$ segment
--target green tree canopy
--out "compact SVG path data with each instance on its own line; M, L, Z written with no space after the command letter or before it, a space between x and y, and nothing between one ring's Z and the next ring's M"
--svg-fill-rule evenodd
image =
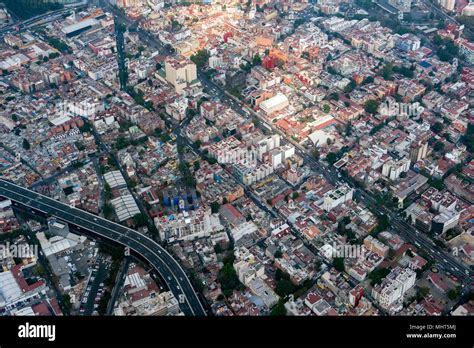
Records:
M285 301L281 300L272 308L271 312L271 316L285 316L287 312L285 307L284 306L284 302Z
M343 272L344 270L344 258L338 257L337 257L333 259L333 265L336 270L340 272Z
M198 68L202 68L207 65L209 57L210 57L209 52L206 50L200 50L189 58L195 63Z
M31 146L27 139L23 139L22 145L25 150L29 150L31 147Z
M146 215L142 213L141 213L134 215L133 219L135 226L140 227L146 226L148 222L148 219Z
M374 114L378 111L379 103L378 101L371 99L369 100L367 100L364 105L364 108L367 113Z

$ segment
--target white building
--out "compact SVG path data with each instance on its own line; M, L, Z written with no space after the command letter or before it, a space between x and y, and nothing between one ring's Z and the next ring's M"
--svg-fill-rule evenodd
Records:
M186 113L188 108L188 99L184 97L174 99L171 103L166 103L165 108L166 113L173 117L176 120L180 122L181 121L186 117Z
M67 103L66 109L68 113L72 115L77 116L88 118L93 118L96 114L105 110L105 105L103 101L95 99L90 98L79 102L71 102Z
M258 278L264 276L265 272L264 265L256 259L254 255L245 247L241 247L235 250L236 263L234 261L234 268L240 281L245 285L248 286L253 279Z
M157 11L162 10L160 9L164 8L165 3L164 0L147 0L148 7L149 6L150 6L152 10Z
M44 232L38 232L36 235L39 243L43 252L46 257L57 254L62 253L68 250L75 248L82 248L87 239L85 236L82 236L68 232L65 236L61 235L56 235L48 239Z
M258 260L255 257L246 247L239 247L235 252L236 261L234 264L234 268L240 281L245 285L250 288L254 295L260 297L267 308L271 308L277 303L279 298L275 292L264 282L262 278L265 277L265 266Z
M211 214L211 209L202 207L192 211L183 211L177 214L155 218L154 223L159 231L160 237L163 240L171 241L178 240L191 240L204 237L210 237L219 234L224 230L224 226L221 225L218 214Z
M276 134L269 136L257 142L257 157L261 162L263 154L276 148L280 146L280 135Z
M279 298L277 294L273 290L273 289L266 284L261 278L255 278L250 282L248 286L252 292L252 293L261 298L263 302L267 308L271 308L277 303Z
M330 31L336 32L338 31L342 31L351 27L357 23L358 22L357 20L349 21L346 20L342 18L336 17L330 17L322 22L323 26Z
M6 200L0 201L0 219L4 218L13 217L14 215L14 213L12 209L12 201L8 199L4 199Z
M448 212L443 212L435 216L432 221L432 230L437 233L439 234L443 234L447 231L457 226L461 214L455 211L453 212L446 211Z
M283 156L282 160L285 161L295 155L295 147L291 144L287 144L283 146L281 146L282 156Z
M98 20L94 18L89 18L78 22L64 27L60 30L67 36L72 35L75 33L88 28L95 26L99 24Z
M374 286L372 290L372 296L383 308L388 309L395 304L402 301L405 293L415 284L416 278L416 273L412 270L408 268L402 269L399 267L395 267L390 273L381 283Z
M326 193L324 197L323 205L323 209L327 211L331 210L335 207L347 201L352 199L354 190L348 186L344 185Z
M289 104L288 98L284 95L279 93L275 96L261 103L260 106L261 110L267 115L270 115L283 109L287 107Z
M461 39L460 42L459 49L460 47L460 52L470 64L474 64L474 43L471 42L465 39Z
M244 161L248 163L255 163L256 159L257 152L254 146L248 147L233 136L221 140L220 142L214 144L209 147L209 155L217 160L220 164L233 163L238 163Z
M210 57L209 58L209 66L210 68L215 69L222 66L223 64L223 60L221 56L212 56Z
M246 185L251 185L261 180L262 180L270 175L274 172L274 166L270 163L263 163L255 166L250 166L243 164L238 164L234 165L234 169L237 175L241 178L242 182Z
M418 50L421 46L421 40L416 36L412 34L408 33L402 35L396 34L394 35L395 41L395 46L400 49L404 51L414 51Z
M276 169L282 165L283 157L282 151L278 149L274 149L270 151L270 158L273 169Z
M396 180L400 177L401 173L406 172L409 170L411 161L409 158L404 158L402 159L397 161L391 160L389 160L383 164L382 171L382 175L388 177L392 180Z
M234 242L238 242L241 238L247 235L249 235L258 231L258 227L252 221L248 221L244 223L237 226L231 230L231 234L233 239L234 239Z

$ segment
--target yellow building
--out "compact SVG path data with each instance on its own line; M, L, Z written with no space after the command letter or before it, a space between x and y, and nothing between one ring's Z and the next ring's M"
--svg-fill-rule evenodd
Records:
M196 65L190 60L182 56L175 57L177 58L169 57L166 59L165 66L166 80L174 86L177 93L181 93L190 83L197 79L197 72Z

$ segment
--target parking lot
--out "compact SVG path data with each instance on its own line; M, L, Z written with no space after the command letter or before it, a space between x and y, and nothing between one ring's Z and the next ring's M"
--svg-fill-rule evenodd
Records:
M104 287L104 282L107 277L111 265L110 261L107 260L101 257L99 257L97 262L95 266L93 267L85 292L81 301L80 310L79 308L80 315L97 315L97 309L99 302L103 295L105 290Z

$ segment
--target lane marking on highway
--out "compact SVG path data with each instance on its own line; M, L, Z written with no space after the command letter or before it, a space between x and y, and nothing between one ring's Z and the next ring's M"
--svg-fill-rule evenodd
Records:
M70 221L76 221L76 217L86 222L86 226L88 224L96 225L101 229L105 229L109 231L113 234L118 234L118 238L123 236L141 246L151 252L151 255L154 256L163 263L169 272L173 277L176 283L179 283L178 279L165 260L164 260L145 244L139 242L126 235L125 236L118 231L115 231L109 227L103 226L91 221L87 220L79 215L77 216L63 208L66 207L73 210L77 210L81 214L90 215L95 221L99 221L96 216L90 213L79 209L75 207L70 207L47 196L43 196L38 193L9 182L3 182L4 189L14 195L20 196L27 200L28 204L27 205L35 209L41 209L32 205L30 197L8 188L9 185L16 187L21 191L26 191L28 194L44 197L49 203L34 201L38 206L45 205L45 206L56 210L60 210L61 213L69 215L73 217ZM186 275L185 277L187 284L192 291L197 303L198 303L203 314L205 315L205 311L194 289L190 283L189 279ZM98 217L106 224L108 223L116 226L123 231L128 231L138 235L138 232L127 228L114 222ZM166 251L164 255L170 259L178 267L178 271L184 273L181 267L173 257ZM186 295L185 298L191 312L195 315L195 312ZM161 246L147 236L143 236L153 244L161 248ZM105 235L107 239L115 240L109 236ZM90 231L94 233L101 234L91 229ZM46 211L42 211L47 214L52 214ZM152 263L146 256L145 258L151 263ZM139 254L141 253L137 250L136 250ZM85 227L88 229L91 227Z

